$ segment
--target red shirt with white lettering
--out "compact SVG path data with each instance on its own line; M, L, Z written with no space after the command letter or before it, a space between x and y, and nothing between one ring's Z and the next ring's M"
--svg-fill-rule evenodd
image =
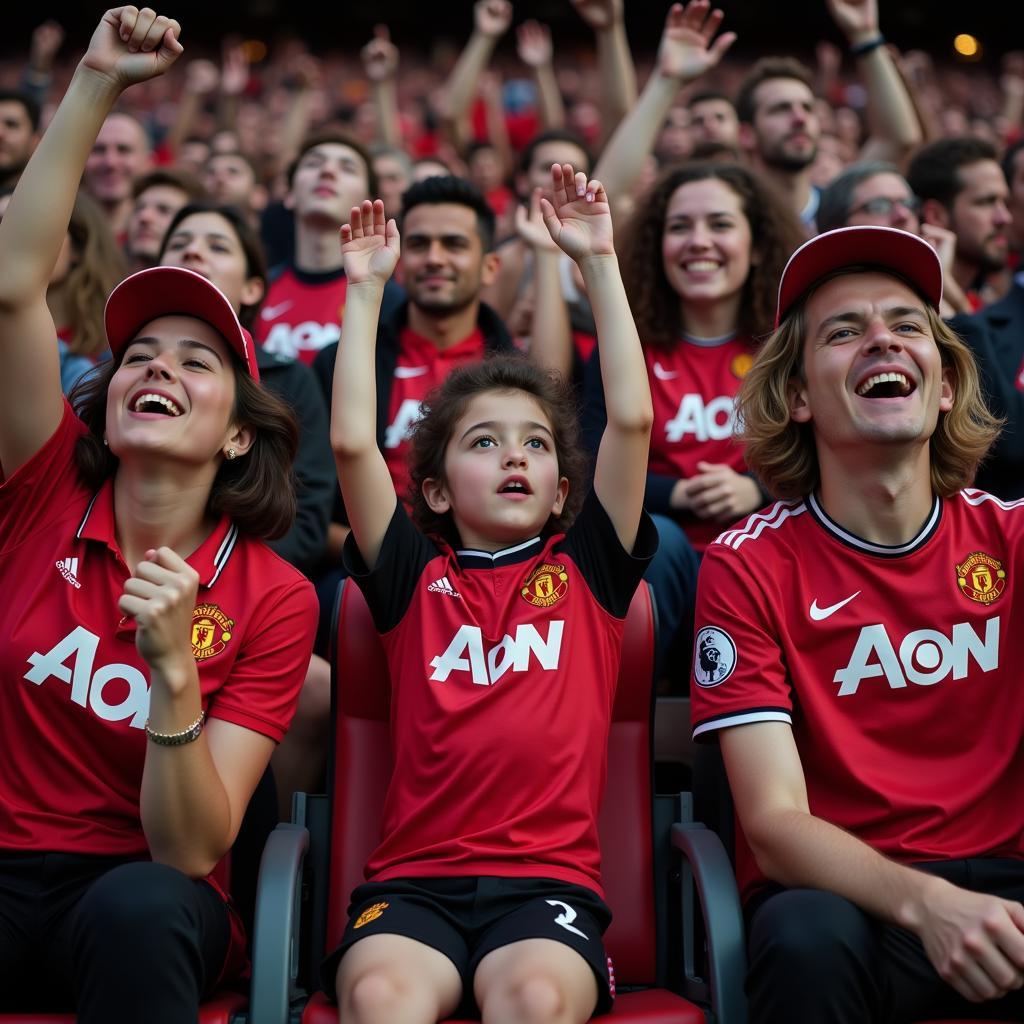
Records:
M365 593L386 652L391 678L391 736L395 762L383 813L382 840L366 866L366 879L463 876L544 877L581 885L601 894L597 815L605 778L608 735L626 611L658 540L652 522L644 515L632 555L624 550L601 504L592 493L568 533L530 540L495 553L455 550L421 535L398 503L373 571L368 574L351 536L345 551L346 564Z
M0 721L0 849L52 851L143 858L150 856L139 816L139 797L146 743L144 729L149 707L149 668L136 650L133 620L124 620L117 604L129 575L115 536L112 480L93 493L84 487L73 465L74 446L86 428L65 403L63 420L42 449L0 485L0 576L5 597L0 602L0 674L5 700ZM279 741L288 727L308 665L317 616L315 593L307 580L260 542L242 535L225 517L188 560L201 577L190 637L199 672L203 707L211 719L223 719Z
M812 813L843 828L894 860L905 863L984 856L1024 858L1024 700L1021 696L1023 590L1015 577L1024 562L1024 501L1008 504L971 488L935 505L918 535L906 545L887 547L862 541L830 520L813 496L802 502L778 503L720 536L706 551L699 576L692 692L694 737L710 737L717 730L753 722L790 722L801 759ZM737 869L745 894L763 880L744 841L737 843Z
M347 278L343 269L320 273L303 272L289 265L270 284L257 318L253 333L256 341L269 351L288 358L296 358L310 365L320 349L339 340L347 287Z
M429 339L406 327L401 328L399 336L399 351L390 392L388 420L382 452L399 497L409 507L408 495L410 483L408 461L410 430L419 418L422 401L433 388L439 386L453 369L459 366L482 361L486 353L484 335L479 327L461 341L442 349Z
M742 380L752 364L757 346L747 337L730 337L717 342L683 339L669 348L644 346L654 412L648 472L684 480L698 474L698 462L725 464L742 474L746 472L742 446L735 442L735 398ZM721 531L721 524L686 515L680 522L694 547L702 551Z

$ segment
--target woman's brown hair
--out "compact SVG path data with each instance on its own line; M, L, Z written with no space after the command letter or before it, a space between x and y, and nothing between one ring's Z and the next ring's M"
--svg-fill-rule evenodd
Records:
M233 421L254 431L255 439L249 451L238 459L223 461L214 480L208 501L208 512L213 516L227 515L243 533L268 540L283 536L291 526L296 514L295 484L292 468L298 442L298 429L294 414L280 399L252 379L237 360L232 359L236 388ZM103 442L106 423L107 394L110 382L121 361L109 360L81 378L68 399L89 430L78 441L74 456L78 470L87 487L97 488L117 471L118 459Z
M423 402L423 415L413 429L409 460L411 481L409 495L414 520L423 532L437 536L454 545L460 543L450 511L439 515L429 507L423 494L423 483L428 479L445 480L445 453L457 422L475 396L487 392L522 392L534 399L551 422L559 473L569 481L568 496L559 517L552 515L545 527L545 533L565 531L576 517L584 499L588 460L580 441L576 403L571 388L559 374L542 370L524 356L492 356L479 363L455 369Z
M806 324L805 309L808 300L821 285L841 274L878 269L866 267L849 267L821 279L787 315L776 331L764 342L742 384L737 401L737 412L747 464L771 494L784 499L803 498L819 484L820 473L812 424L794 422L790 415L791 381L802 379ZM973 354L927 301L923 301L930 328L940 353L942 365L953 372L954 407L947 413L941 412L930 442L931 485L935 493L947 498L972 482L980 462L996 438L1003 423L990 412L985 403Z
M638 208L622 247L622 274L640 337L645 345L664 348L678 343L682 330L682 302L666 277L661 253L667 207L676 190L683 185L708 180L719 180L737 195L750 228L752 251L751 267L743 287L737 329L756 339L771 329L780 275L791 253L807 239L799 221L780 197L757 174L733 163L691 162L670 170L656 182Z

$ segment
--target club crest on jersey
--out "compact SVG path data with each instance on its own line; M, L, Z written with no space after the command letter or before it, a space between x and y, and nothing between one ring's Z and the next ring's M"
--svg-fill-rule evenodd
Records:
M530 574L521 590L521 595L527 602L536 607L548 608L558 602L567 592L568 577L564 564L544 563Z
M735 644L729 634L717 627L709 626L701 628L695 639L693 673L696 682L700 687L709 688L720 685L731 675L736 665L737 655Z
M730 370L735 377L740 380L744 379L751 368L753 364L753 356L748 353L742 353L733 357L730 363Z
M1002 563L986 553L978 551L969 555L962 564L956 564L957 581L963 594L973 601L986 605L990 604L999 598L1005 589L1006 583L1006 570L1002 568Z
M226 616L216 604L202 604L195 607L192 618L191 641L193 655L197 661L205 661L223 652L231 638L235 622Z
M362 912L356 921L353 925L353 929L358 929L381 917L386 909L390 906L388 902L380 902L374 904Z

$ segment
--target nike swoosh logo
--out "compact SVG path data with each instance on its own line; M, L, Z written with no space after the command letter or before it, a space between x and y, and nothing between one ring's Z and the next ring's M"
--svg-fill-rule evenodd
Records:
M395 366L394 376L399 379L408 379L422 376L428 372L428 366Z
M815 621L822 621L828 618L847 604L859 595L862 591L858 591L848 597L830 606L820 609L815 598L810 607L809 612L811 619Z
M654 376L658 379L665 381L676 379L679 375L678 371L669 371L664 369L658 361L654 361L653 368Z
M274 306L265 306L261 311L260 315L262 319L269 321L275 319L291 308L293 304L293 300L287 300Z

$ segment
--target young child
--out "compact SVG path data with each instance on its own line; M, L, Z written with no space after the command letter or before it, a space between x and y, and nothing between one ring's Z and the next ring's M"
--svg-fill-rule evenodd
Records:
M605 189L567 164L552 166L554 204L544 201L544 219L554 240L580 267L594 306L609 416L586 500L572 397L563 384L523 359L499 357L454 372L428 400L414 439L411 461L416 526L405 514L376 441L374 340L383 289L399 257L399 230L378 201L356 208L341 235L349 290L334 379L332 441L352 530L346 551L348 567L366 595L387 654L392 682L392 730L395 764L384 810L382 841L366 866L367 883L355 889L341 946L324 965L325 986L335 988L344 1022L432 1022L479 1008L484 1021L582 1021L611 1007L613 992L601 937L612 916L602 899L596 818L605 778L607 739L625 615L657 540L642 507L652 408L643 356L620 278ZM450 284L439 269L434 287L442 293Z

